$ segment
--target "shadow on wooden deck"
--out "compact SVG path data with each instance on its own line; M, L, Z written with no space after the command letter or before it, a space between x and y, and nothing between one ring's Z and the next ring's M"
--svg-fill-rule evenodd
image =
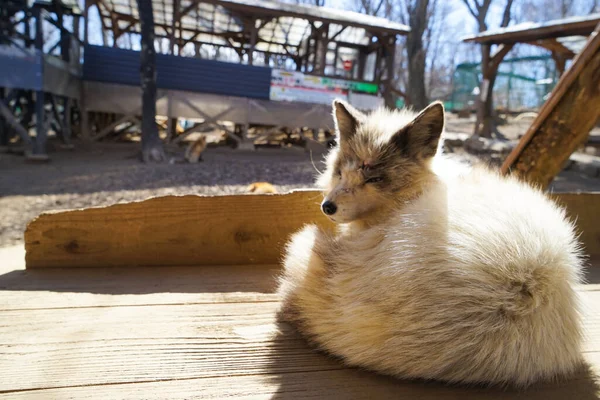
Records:
M18 269L0 275L0 290L21 291L40 291L109 294L113 295L175 293L212 293L243 292L272 293L275 289L275 277L278 270L277 266L254 265L251 266L153 267L75 268L62 268ZM225 267L228 273L223 273Z
M444 399L534 399L555 400L574 399L582 400L600 399L600 387L591 366L585 364L574 378L563 382L541 383L523 391L509 389L451 385L435 382L416 380L400 380L356 368L344 367L338 359L312 349L294 329L286 323L279 323L279 331L272 340L272 363L268 367L270 383L279 388L271 399L326 398L346 399L363 398L400 398L425 400ZM277 346L278 343L285 343L285 346ZM280 354L284 349L287 354Z

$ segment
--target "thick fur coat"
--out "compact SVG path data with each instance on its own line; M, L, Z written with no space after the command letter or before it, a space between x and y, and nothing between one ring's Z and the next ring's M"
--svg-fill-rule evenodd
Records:
M377 111L367 117L340 100L333 104L339 144L328 156L327 169L318 181L324 188L324 210L333 221L340 223L337 235L328 234L311 225L296 233L288 244L279 289L282 300L281 317L292 323L315 345L353 365L402 378L423 378L458 383L524 387L540 380L549 380L569 376L580 364L581 323L575 285L579 283L582 263L573 225L566 219L564 211L540 192L515 179L502 177L484 168L462 168L436 155L445 118L442 104L435 103L417 115L407 111ZM325 202L336 206L326 210Z

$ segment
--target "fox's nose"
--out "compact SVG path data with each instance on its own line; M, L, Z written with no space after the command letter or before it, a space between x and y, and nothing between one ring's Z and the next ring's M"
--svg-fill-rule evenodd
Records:
M327 215L331 215L335 214L337 210L337 206L333 202L329 201L325 201L324 203L323 201L322 208L323 212Z

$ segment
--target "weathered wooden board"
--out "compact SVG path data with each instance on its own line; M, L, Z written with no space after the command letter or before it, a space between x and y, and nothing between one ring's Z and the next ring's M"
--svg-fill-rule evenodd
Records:
M581 288L586 330L585 356L592 370L566 382L540 385L522 393L492 389L453 387L432 383L400 381L344 366L336 360L314 351L286 324L278 323L275 318L276 301L255 302L256 292L265 291L264 295L273 295L273 276L267 286L260 286L266 269L249 265L244 278L251 283L246 286L230 276L240 274L240 266L220 266L212 274L220 274L225 282L233 282L230 288L212 278L199 285L206 276L200 267L135 268L131 274L114 275L115 268L33 270L33 280L28 287L25 279L7 284L0 274L0 285L19 300L21 291L34 295L26 309L14 309L10 296L0 298L0 399L138 398L151 399L224 398L340 398L505 399L595 399L598 394L598 382L596 374L600 373L600 291ZM154 286L158 293L170 289L183 295L196 293L203 299L201 303L175 302L167 304L128 304L131 291L151 292ZM69 288L71 308L48 308L47 298L55 292L60 293ZM159 284L168 270L181 277L173 286ZM65 282L51 278L50 272L64 277L73 272L83 281L78 285L76 279ZM222 302L222 296L235 292L239 296L236 303ZM96 273L94 280L86 280L84 272ZM98 298L98 304L91 303L87 295ZM113 304L103 295L112 293ZM257 277L250 277L251 271L256 271Z
M282 248L291 234L306 223L314 223L331 228L331 223L322 214L318 205L322 197L318 191L300 191L279 195L245 195L210 197L191 196L154 198L145 201L99 208L44 214L30 223L25 233L27 268L46 267L153 266L275 264L280 261ZM576 218L587 251L593 255L600 255L600 225L597 212L600 208L600 194L556 194L554 198L566 205L571 215Z
M585 252L589 255L595 258L600 257L600 193L558 193L550 196L559 204L565 207L570 218L576 223L578 232L580 236L579 238L584 247Z
M150 271L144 267L119 268L70 268L30 269L26 271L22 269L7 269L0 267L0 311L16 310L121 306L223 303L233 303L241 301L258 303L277 301L276 296L273 292L275 285L275 278L279 270L278 265L250 265L246 266L230 266L224 275L221 266L185 267L153 267Z
M529 129L505 161L502 167L503 173L514 173L533 183L546 187L562 169L565 163L574 151L587 140L590 131L600 116L600 23L591 35L586 45L568 70L561 78Z
M27 267L70 267L118 266L217 265L270 264L278 262L283 247L289 235L307 223L317 223L323 226L332 225L319 211L319 204L322 198L320 193L314 191L300 192L283 195L242 195L211 197L189 196L170 196L151 199L141 202L42 215L29 224L25 233Z
M513 391L491 390L476 388L470 389L447 387L438 384L417 382L399 382L389 378L358 370L343 369L297 372L289 372L277 375L263 374L229 377L213 377L130 384L96 385L17 392L0 394L0 399L21 400L43 400L52 399L69 400L92 399L152 400L225 399L321 399L360 400L370 399L468 400L598 400L598 384L593 375L600 373L600 369L583 374L577 379L559 384L547 385L520 393ZM600 353L592 353L595 360L594 366L600 365Z

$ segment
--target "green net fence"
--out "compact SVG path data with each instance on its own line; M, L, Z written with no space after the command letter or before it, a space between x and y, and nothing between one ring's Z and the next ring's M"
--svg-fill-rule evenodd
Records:
M550 56L529 56L506 59L501 63L493 90L495 108L506 112L523 112L536 109L540 107L556 84L558 78L554 62ZM454 74L452 92L450 97L446 104L447 109L452 111L471 110L475 108L476 99L479 94L479 89L481 78L481 63L464 63L457 65Z

